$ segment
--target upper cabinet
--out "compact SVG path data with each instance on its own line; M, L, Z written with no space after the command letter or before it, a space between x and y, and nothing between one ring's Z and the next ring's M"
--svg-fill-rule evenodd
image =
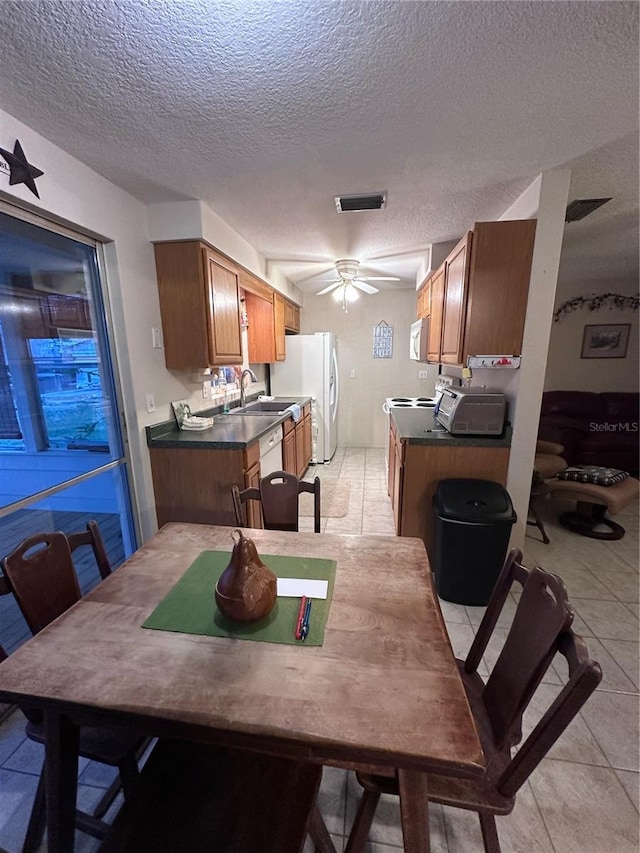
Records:
M271 363L283 359L278 357L276 350L276 324L273 297L273 293L269 293L269 298L264 298L245 290L245 300L248 323L247 337L248 343L248 358L250 363ZM284 337L284 329L281 333Z
M477 223L474 229L465 324L463 357L486 354L521 355L537 220L523 220Z
M238 270L233 263L204 244L197 241L158 243L154 245L165 351L166 368L180 370L211 366L243 364L240 337L239 286Z
M427 360L430 362L439 362L440 358L443 320L446 264L443 264L432 276L429 284L430 306L428 333L428 349Z
M432 274L422 289L422 307L419 296L418 310L430 317L428 361L464 366L471 355L521 355L536 224L535 219L478 223L457 245L440 268ZM429 292L429 313L425 314L424 299Z
M295 331L299 331L299 308L266 285L262 285L263 289L258 296L258 290L254 287L250 290L245 290L245 302L249 326L247 335L249 363L269 363L286 360L286 342L285 335L287 330L292 331L292 323L296 321L296 316L292 309L297 312L297 327ZM241 286L245 282L241 276Z
M285 299L284 306L284 324L285 330L291 333L300 333L300 308L294 304Z
M416 315L417 319L423 319L430 316L431 283L431 279L427 278L426 282L423 283L417 293L417 310Z
M462 363L464 327L472 238L472 233L468 232L466 236L461 240L448 257L445 263L444 292L444 300L440 354L442 363L458 365Z

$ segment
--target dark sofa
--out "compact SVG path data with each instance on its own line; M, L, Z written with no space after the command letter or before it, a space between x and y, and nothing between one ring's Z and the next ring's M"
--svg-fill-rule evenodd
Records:
M539 439L560 443L565 449L563 456L569 465L584 464L619 468L637 476L639 467L640 438L639 423L639 404L640 394L617 392L548 391L544 392L538 434Z

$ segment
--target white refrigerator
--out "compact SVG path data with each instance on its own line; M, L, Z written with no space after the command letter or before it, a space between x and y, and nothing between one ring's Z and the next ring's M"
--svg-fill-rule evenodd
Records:
M313 463L319 464L329 462L335 453L337 442L339 386L336 335L331 332L319 332L308 335L288 335L286 341L286 360L270 365L271 393L276 396L311 396L313 400L312 411Z

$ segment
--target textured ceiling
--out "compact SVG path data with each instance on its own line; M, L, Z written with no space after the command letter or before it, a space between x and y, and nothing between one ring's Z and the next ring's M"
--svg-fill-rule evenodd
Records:
M634 203L617 199L566 234L571 274L594 279L593 257L581 252L580 230L599 254L615 251L615 275L637 275L637 242L619 239L618 224L628 228L637 214L638 61L638 4L614 2L310 2L220 2L159 0L104 2L7 2L1 2L0 105L39 132L145 202L201 198L269 259L325 261L324 266L290 265L284 271L296 281L327 268L338 257L357 257L377 274L397 274L383 258L460 236L475 220L496 218L541 170L568 164L576 166L571 189L585 196L617 194L635 186ZM336 214L333 195L388 190L388 207L382 212ZM396 260L405 284L418 263Z

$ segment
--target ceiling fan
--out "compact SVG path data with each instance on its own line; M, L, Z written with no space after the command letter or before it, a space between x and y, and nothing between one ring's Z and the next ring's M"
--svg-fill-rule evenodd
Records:
M336 271L339 277L316 294L323 295L335 290L335 297L337 301L342 301L342 308L347 312L347 303L355 301L358 297L357 289L368 294L378 293L378 288L370 284L369 281L400 281L399 277L371 276L358 275L360 262L354 259L342 259L335 262Z

